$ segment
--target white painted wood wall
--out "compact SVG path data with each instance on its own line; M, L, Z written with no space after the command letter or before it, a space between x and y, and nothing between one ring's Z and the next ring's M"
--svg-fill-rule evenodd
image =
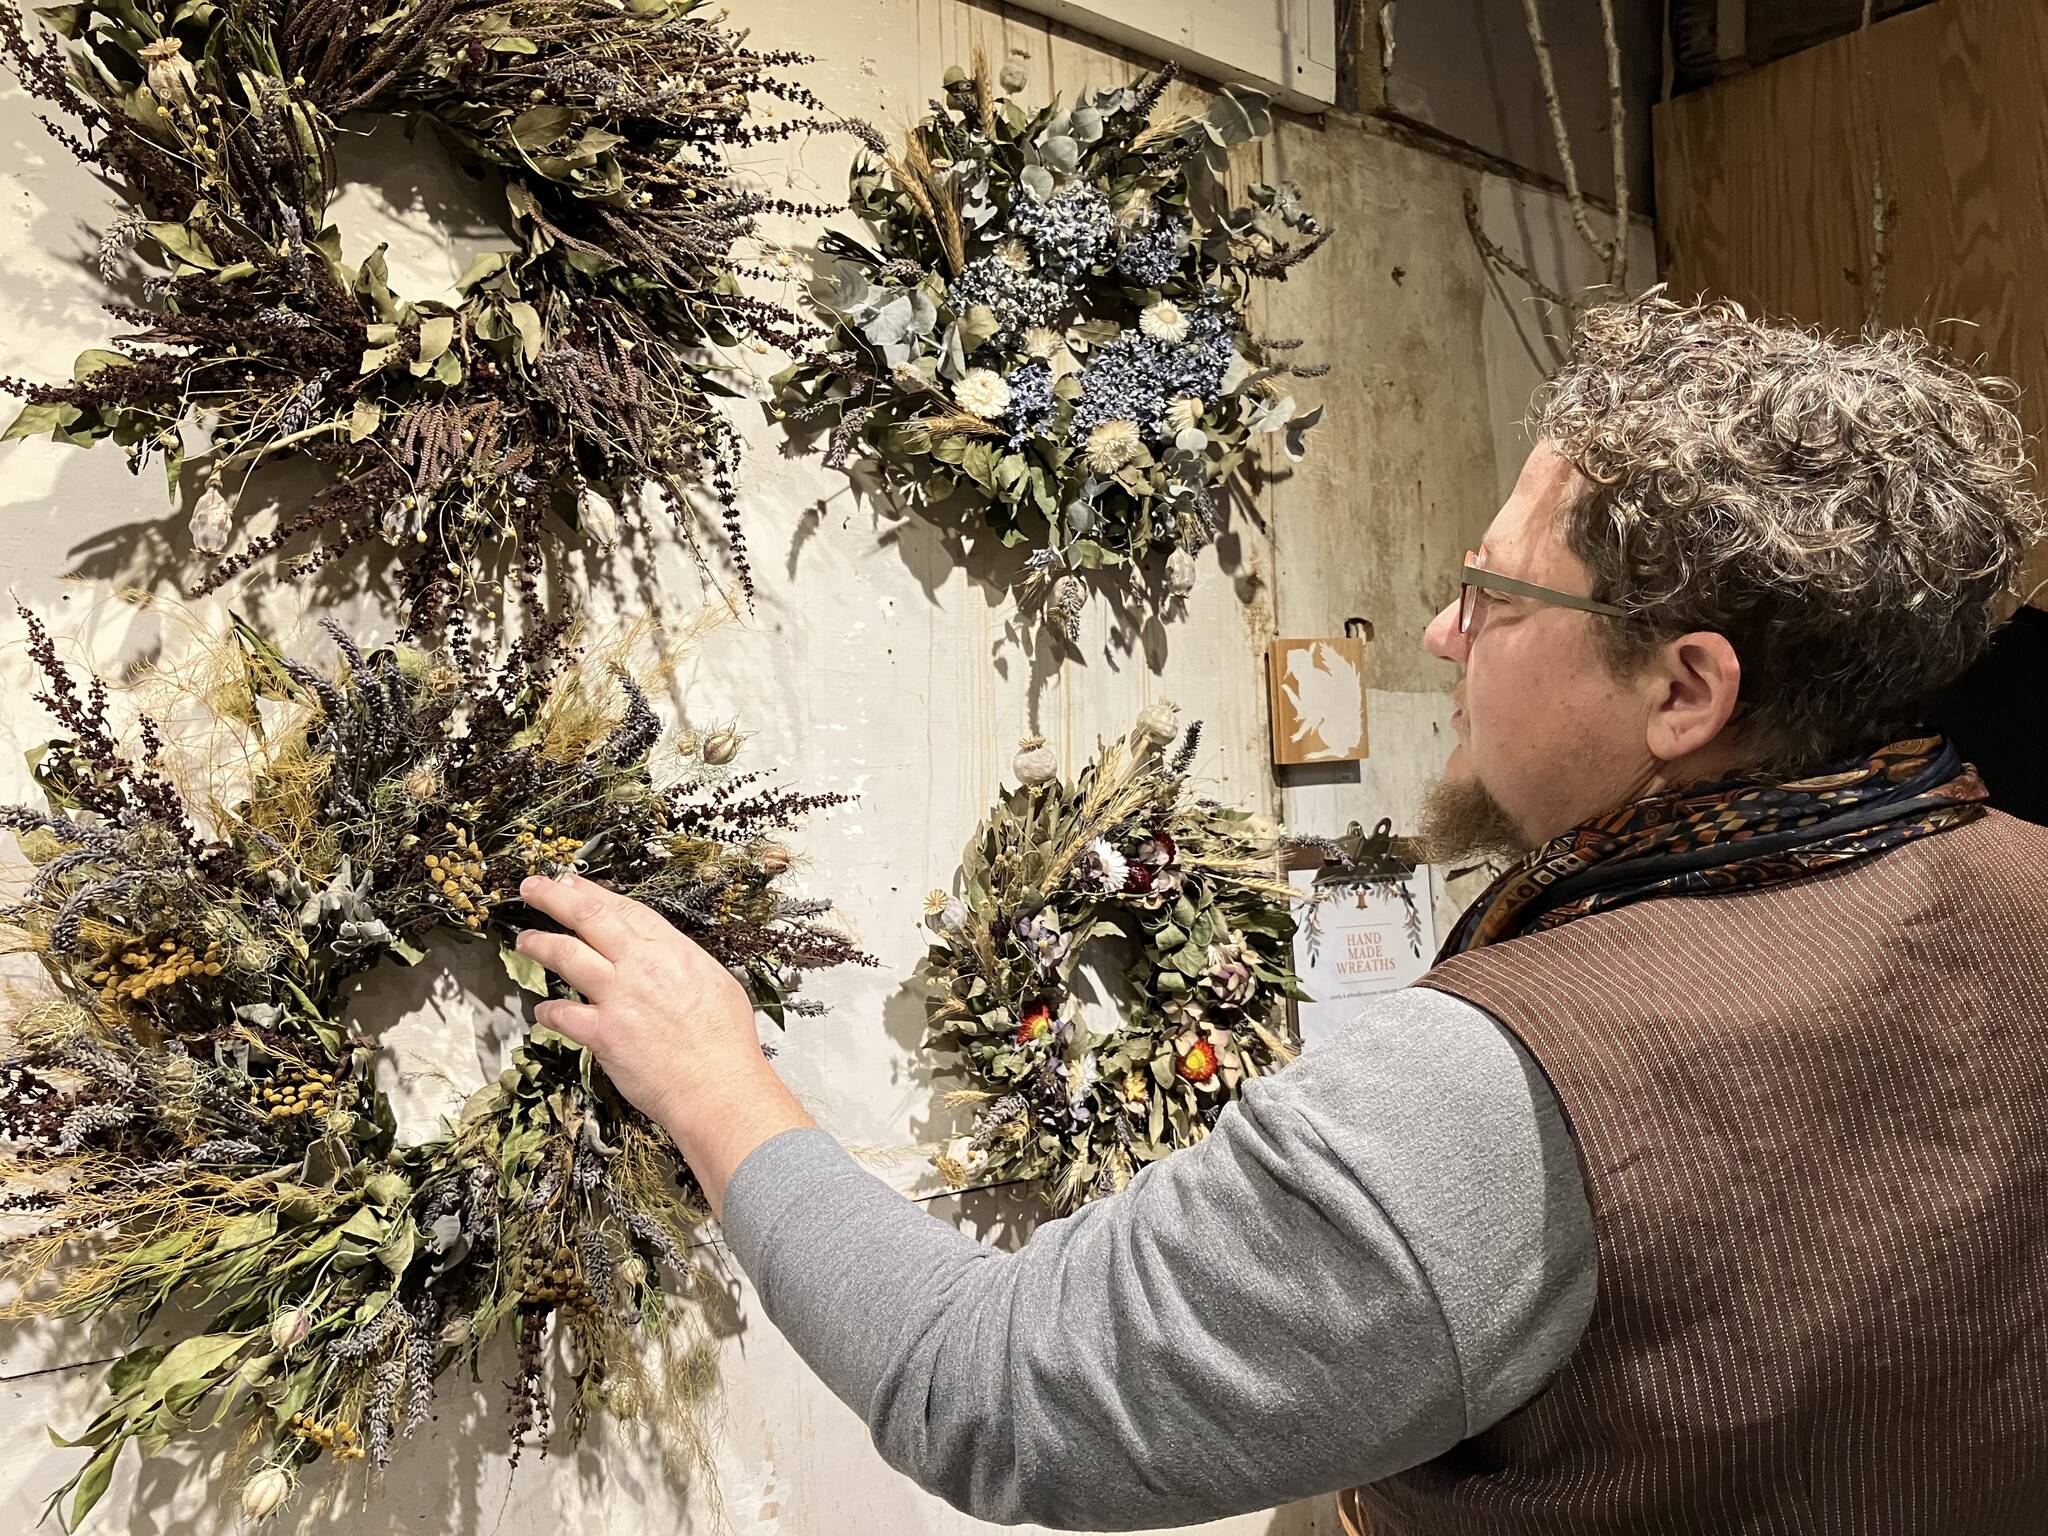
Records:
M833 1014L792 1030L778 1065L824 1123L936 1216L993 1241L1015 1241L1030 1209L1009 1191L943 1195L915 1149L948 1128L919 1052L920 898L951 880L960 847L1002 781L1018 734L1041 729L1073 765L1160 696L1208 722L1201 765L1218 794L1323 833L1388 814L1404 822L1443 753L1450 672L1423 654L1419 630L1450 590L1457 557L1488 521L1522 454L1519 420L1530 388L1555 359L1538 306L1486 276L1463 226L1462 195L1477 192L1494 235L1556 283L1592 280L1552 200L1335 120L1290 122L1264 147L1259 176L1294 178L1339 235L1319 259L1265 299L1268 333L1301 335L1336 371L1318 389L1330 412L1308 461L1272 482L1209 555L1185 620L1133 634L1098 601L1076 658L1019 631L1004 586L1015 563L889 508L788 446L756 402L733 405L750 443L744 494L761 596L750 616L707 645L684 688L694 721L742 720L753 761L862 798L808 834L809 883L836 897L881 968L824 980ZM489 1532L504 1536L714 1531L723 1516L740 1536L890 1536L984 1529L898 1477L875 1456L862 1425L806 1372L710 1235L702 1251L730 1298L717 1343L725 1383L716 1489L675 1485L630 1434L607 1431L506 1472L497 1379L445 1385L435 1425L403 1455L374 1497L314 1512L310 1527L351 1534ZM131 479L112 445L89 452L36 441L0 448L0 563L12 594L47 616L72 656L108 664L181 648L186 619L218 620L224 602L137 609L123 589L176 598L185 511L166 506L160 474ZM976 45L1027 70L1031 92L1071 92L1144 67L1030 15L948 0L752 0L738 8L760 45L817 53L808 78L833 107L898 131ZM108 195L42 135L18 90L0 101L0 373L55 379L110 332L91 249L114 214ZM1372 760L1278 782L1268 769L1260 658L1271 635L1334 632L1352 615L1371 619ZM0 1332L0 1530L26 1530L79 1453L52 1448L44 1427L77 1430L89 1418L115 1333L77 1327ZM489 956L466 956L454 966L378 976L364 1018L405 1014L399 1065L414 1125L484 1074L521 1016ZM427 138L410 149L388 129L358 156L366 179L345 197L351 226L393 242L394 287L443 288L491 238L487 221L451 236L447 208L475 204ZM142 1466L126 1458L94 1528L198 1536L235 1524L199 1459L175 1453ZM691 613L705 594L676 538L653 529L583 578L598 614ZM237 609L319 644L310 618L330 612L366 635L388 635L392 610L375 589L308 594L258 577L229 597ZM0 632L0 799L31 797L19 751L44 735L11 614ZM822 139L762 156L760 173L798 195L831 199L843 190L847 145ZM1336 1528L1328 1500L1213 1527L1220 1532L1297 1536Z

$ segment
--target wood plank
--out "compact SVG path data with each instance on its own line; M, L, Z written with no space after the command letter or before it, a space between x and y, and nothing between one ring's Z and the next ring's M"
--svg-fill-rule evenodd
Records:
M2035 278L2048 264L2048 107L2039 86L2048 75L2048 9L2031 0L1943 0L1658 107L1654 125L1668 279L1675 295L1725 295L1756 311L1847 332L1863 326L1875 279L1874 192L1881 171L1889 213L1879 319L1886 325L1918 327L1965 366L2010 377L2021 387L2020 413L2032 435L2048 433L2048 299ZM2036 554L2028 587L2048 581L2048 550Z

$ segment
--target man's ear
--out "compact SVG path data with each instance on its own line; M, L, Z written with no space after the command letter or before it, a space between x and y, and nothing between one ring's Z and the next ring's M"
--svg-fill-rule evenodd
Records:
M1733 646L1725 636L1712 632L1694 632L1662 645L1644 670L1645 684L1650 690L1650 712L1646 723L1647 747L1658 760L1671 763L1702 751L1722 736L1737 708L1742 670Z

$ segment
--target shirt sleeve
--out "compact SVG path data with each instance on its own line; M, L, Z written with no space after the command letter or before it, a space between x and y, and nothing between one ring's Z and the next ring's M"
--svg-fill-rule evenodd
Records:
M1591 1311L1595 1274L1593 1234L1575 1155L1557 1102L1527 1051L1481 1009L1437 992L1417 988L1378 999L1349 1029L1274 1076L1249 1083L1204 1141L1143 1170L1122 1193L1043 1226L1013 1253L984 1246L872 1178L820 1129L784 1132L746 1158L726 1192L724 1232L771 1319L829 1387L866 1421L885 1460L958 1508L987 1521L1106 1531L1202 1522L1376 1479L1435 1456L1529 1400L1572 1351Z

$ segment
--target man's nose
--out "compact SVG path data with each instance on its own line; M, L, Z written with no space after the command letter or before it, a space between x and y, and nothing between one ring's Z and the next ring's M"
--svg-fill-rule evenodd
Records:
M1466 656L1467 638L1458 631L1459 604L1454 600L1437 614L1425 631L1425 646L1431 655L1439 659L1456 664L1462 664Z

